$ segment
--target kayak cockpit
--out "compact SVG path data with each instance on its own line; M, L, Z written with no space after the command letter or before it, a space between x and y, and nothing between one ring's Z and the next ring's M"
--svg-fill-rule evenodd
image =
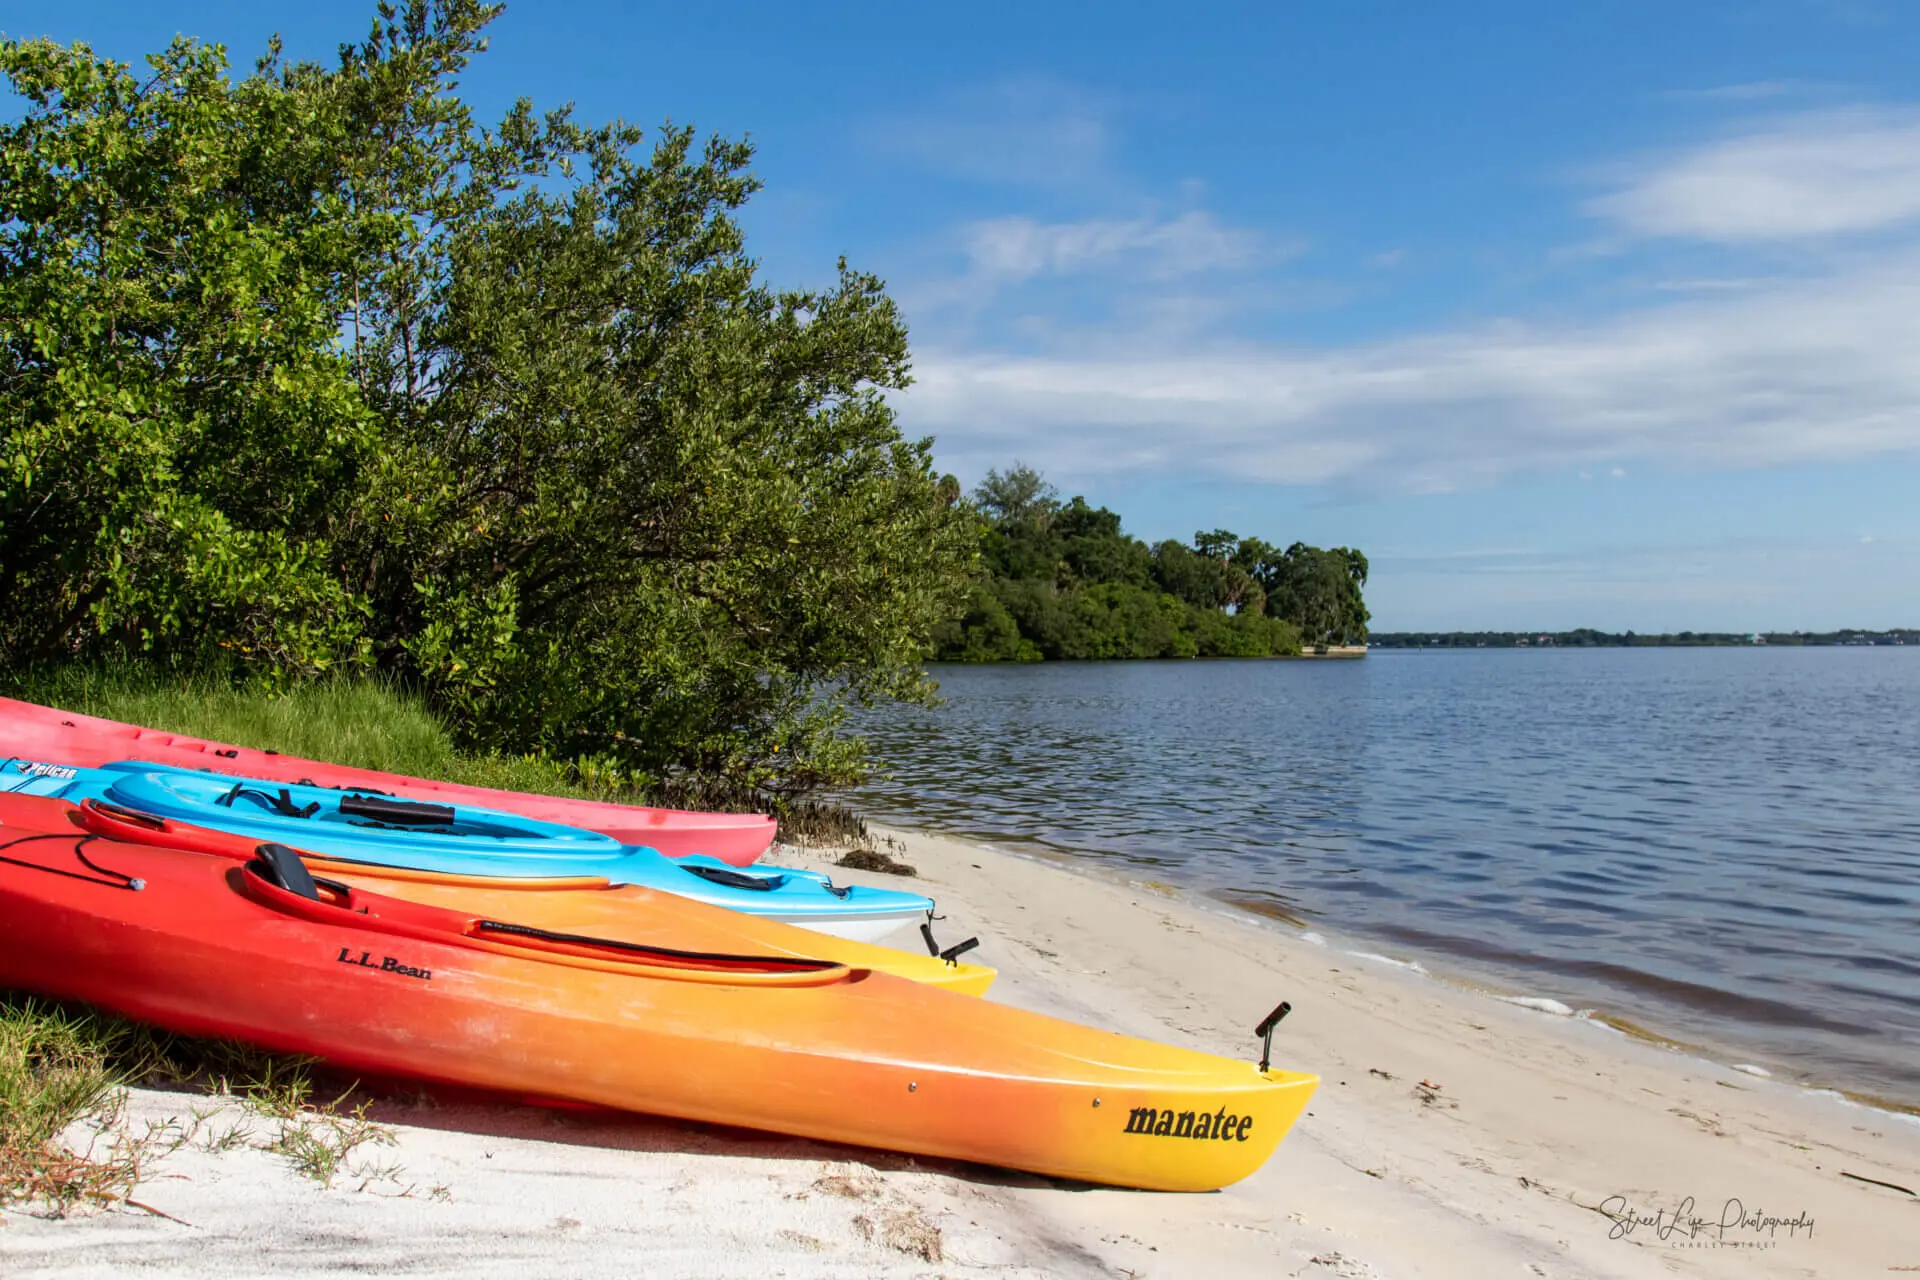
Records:
M236 870L242 891L271 908L302 919L535 961L664 979L769 986L811 986L862 978L868 972L839 962L796 955L751 955L695 951L560 932L533 926L478 918L451 910L362 892L342 884L313 876L296 851L279 843L260 844L253 859Z

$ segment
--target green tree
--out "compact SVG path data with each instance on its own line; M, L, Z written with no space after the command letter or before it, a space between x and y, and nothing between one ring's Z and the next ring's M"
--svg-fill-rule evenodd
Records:
M26 110L0 129L0 661L18 663L78 653L108 641L159 649L221 647L271 668L316 669L359 654L364 608L333 572L329 516L378 436L337 343L341 283L381 229L345 201L333 162L347 127L339 104L309 68L283 69L272 52L252 77L231 84L223 52L182 40L150 59L146 77L88 51L36 40L0 42L0 70Z
M46 42L0 43L0 68L27 109L0 140L0 659L139 651L200 659L209 646L255 666L312 671L340 661L376 664L422 685L472 744L609 759L657 785L713 780L793 792L858 774L858 748L835 733L847 702L927 694L919 663L937 623L963 609L979 538L975 517L931 466L928 442L904 439L885 396L910 382L905 326L879 281L844 264L830 288L786 291L760 282L735 216L757 188L746 144L668 126L643 151L639 131L619 122L590 128L519 102L491 129L478 126L455 88L499 8L458 0L381 5L368 36L330 69L265 60L250 78L229 79L222 51L182 41L152 61L152 77Z
M1195 607L1216 608L1225 590L1225 568L1219 560L1209 557L1178 541L1169 539L1156 544L1152 551L1152 575L1161 590Z
M1104 508L1092 508L1083 497L1077 496L1056 511L1050 523L1050 533L1059 540L1059 556L1072 580L1087 583L1122 583L1142 588L1151 582L1151 557L1146 546L1122 532L1120 515Z
M1279 554L1266 547L1252 572L1267 592L1266 611L1297 625L1307 644L1333 644L1365 641L1369 616L1362 595L1368 572L1367 560L1359 551L1347 548L1320 549L1296 542Z
M937 656L946 661L978 662L1037 661L1044 656L1036 644L1022 635L1019 625L990 583L976 583L965 615L938 624L933 630L933 647Z
M1361 595L1368 569L1361 553L1340 547L1329 552L1297 543L1283 552L1256 538L1242 538L1226 529L1196 532L1192 545L1169 539L1150 547L1125 533L1119 514L1076 496L1063 504L1042 475L1020 463L1003 475L995 470L974 497L980 515L982 584L963 618L942 625L933 652L942 659L964 661L1173 657L1259 657L1299 654L1308 633L1316 644L1364 636L1367 616Z
M991 520L997 523L1032 523L1043 527L1059 506L1058 490L1034 468L1017 460L1004 473L991 468L975 491L974 501Z

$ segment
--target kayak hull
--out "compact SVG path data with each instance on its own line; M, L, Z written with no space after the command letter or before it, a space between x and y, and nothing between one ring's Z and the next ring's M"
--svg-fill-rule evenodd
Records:
M78 856L78 834L10 845L0 866L0 985L91 1003L186 1033L236 1038L274 1050L315 1055L350 1070L445 1082L1021 1169L1046 1175L1146 1189L1207 1191L1244 1178L1264 1162L1304 1108L1317 1079L1099 1031L865 970L684 972L592 954L541 953L478 937L486 922L467 921L464 932L415 920L422 909L369 895L297 897L229 859L95 840Z
M912 929L931 918L927 910L911 909L874 912L858 916L824 916L784 915L776 911L762 917L841 939L868 944L875 944L904 930Z
M0 697L0 752L96 767L127 759L291 783L309 782L328 787L407 792L447 802L500 809L537 819L599 832L625 844L648 846L672 858L701 853L735 866L748 866L766 851L776 834L776 821L765 814L706 813L538 795L464 785L333 764L196 738Z

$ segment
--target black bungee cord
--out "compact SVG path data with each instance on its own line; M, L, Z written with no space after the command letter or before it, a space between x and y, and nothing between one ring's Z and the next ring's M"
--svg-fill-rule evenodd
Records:
M100 837L92 835L69 836L64 833L38 833L17 838L0 844L0 850L10 849L19 844L51 839L71 839L75 841L71 851L83 866L94 872L94 876L0 855L0 862L92 883L136 891L143 891L147 883L142 879L101 866L90 859L84 852L85 846Z

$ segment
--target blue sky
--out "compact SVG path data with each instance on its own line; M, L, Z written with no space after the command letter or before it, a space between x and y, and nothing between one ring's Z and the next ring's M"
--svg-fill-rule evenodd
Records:
M1378 629L1569 627L1736 630L1920 623L1920 45L1920 7L1867 0L1732 0L1692 3L1357 3L1342 5L649 5L574 3L510 6L466 89L486 109L521 95L649 125L666 118L756 139L766 189L747 215L752 247L777 283L825 283L839 254L886 277L913 325L918 383L897 402L909 430L935 435L940 463L968 482L1017 457L1122 516L1149 540L1222 526L1271 540L1360 545L1375 566L1369 596ZM11 5L0 30L90 41L113 56L135 58L178 31L228 43L241 65L278 29L295 55L319 57L364 30L371 6L73 3Z

